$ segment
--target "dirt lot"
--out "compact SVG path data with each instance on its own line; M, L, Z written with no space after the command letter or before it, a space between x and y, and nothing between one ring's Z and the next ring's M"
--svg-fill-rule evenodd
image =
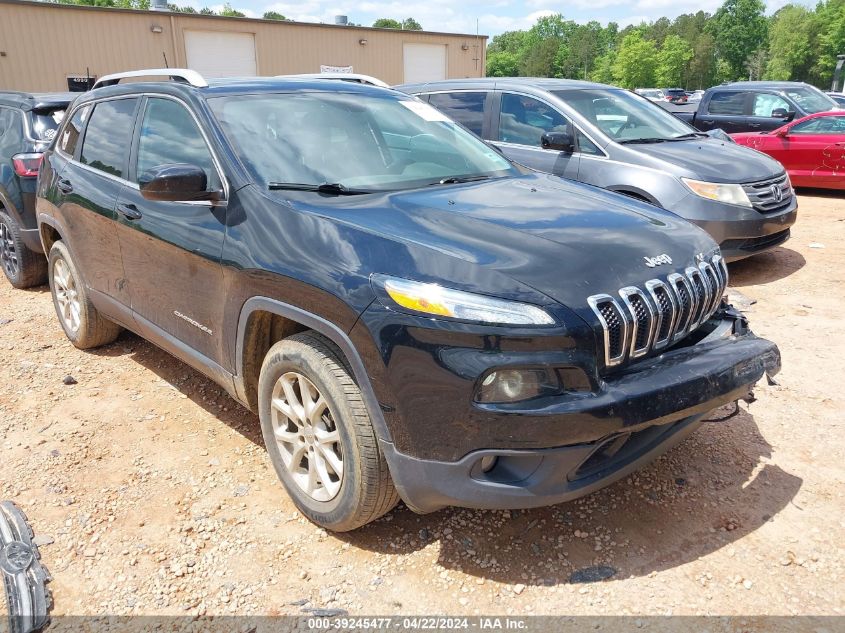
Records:
M806 191L801 197L801 217L786 248L731 266L732 286L758 302L746 310L757 333L778 342L784 358L778 386L759 386L756 402L728 422L706 424L685 443L639 474L578 502L526 512L485 512L454 509L420 517L401 506L377 523L349 535L330 535L301 519L277 481L261 443L258 420L198 373L141 339L125 333L115 344L89 354L72 348L60 331L47 288L16 292L0 280L0 499L14 499L27 513L42 543L43 559L54 577L55 614L301 614L305 608L325 607L357 614L842 614L845 607L845 487L843 410L845 406L845 197ZM597 564L616 570L609 580L587 584L570 582L571 574Z

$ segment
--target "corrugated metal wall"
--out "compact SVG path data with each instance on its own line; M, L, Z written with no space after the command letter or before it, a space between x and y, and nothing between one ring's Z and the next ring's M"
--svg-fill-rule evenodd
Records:
M0 89L42 91L67 90L67 76L85 75L86 67L93 77L126 70L163 67L165 54L170 67L185 66L184 30L253 32L256 42L258 75L269 75L320 72L320 65L353 66L354 71L375 76L391 84L403 83L403 43L445 44L447 48L447 77L454 78L483 76L486 38L474 36L291 23L232 18L200 17L190 15L105 9L16 1L0 0ZM161 27L161 33L153 32L153 27Z

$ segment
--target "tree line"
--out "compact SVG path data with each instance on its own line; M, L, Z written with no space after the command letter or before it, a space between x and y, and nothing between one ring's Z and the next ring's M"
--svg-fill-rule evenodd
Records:
M492 38L487 51L487 76L534 76L583 79L618 85L630 89L642 87L679 87L687 89L701 89L727 81L752 79L804 81L829 90L837 54L845 54L845 0L822 0L813 8L789 3L770 16L766 16L763 0L727 0L713 15L702 11L682 15L672 20L665 18L620 29L614 21L605 26L596 21L578 24L560 14L541 17L530 29L505 32Z

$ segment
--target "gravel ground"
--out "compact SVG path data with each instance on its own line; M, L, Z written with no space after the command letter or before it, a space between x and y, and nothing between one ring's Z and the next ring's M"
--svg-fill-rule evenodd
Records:
M452 509L421 517L401 506L374 524L351 534L329 535L301 518L277 481L262 445L257 419L201 375L138 337L124 333L116 343L88 354L72 348L60 331L46 287L17 292L0 280L0 499L12 499L24 509L34 526L45 564L53 574L54 614L303 614L320 607L359 614L843 614L843 532L843 404L845 256L845 203L841 196L804 191L800 198L801 216L786 247L731 266L732 287L757 302L746 309L756 332L779 343L785 364L776 386L759 385L756 402L729 421L704 424L690 439L638 474L577 502L531 511L491 512Z

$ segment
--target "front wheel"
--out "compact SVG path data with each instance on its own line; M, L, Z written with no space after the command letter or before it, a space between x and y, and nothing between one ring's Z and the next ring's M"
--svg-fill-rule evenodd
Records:
M326 529L339 532L353 530L385 514L397 504L398 498L361 393L341 359L339 350L325 338L313 332L305 332L290 337L274 345L265 358L259 380L259 412L264 440L274 468L295 505L308 519Z

